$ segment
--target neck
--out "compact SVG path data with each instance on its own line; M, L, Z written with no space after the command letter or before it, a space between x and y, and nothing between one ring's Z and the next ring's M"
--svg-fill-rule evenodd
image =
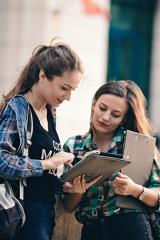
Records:
M43 97L41 95L37 88L34 85L31 90L24 95L35 110L41 112L45 110L46 108L46 104L47 104Z
M114 135L115 134L106 134L108 135L94 132L93 135L93 140L94 142L101 151L105 152L109 149L110 145L112 142Z

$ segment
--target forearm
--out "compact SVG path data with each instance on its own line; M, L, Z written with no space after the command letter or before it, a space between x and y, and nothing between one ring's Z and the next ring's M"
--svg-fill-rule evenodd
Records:
M5 157L4 159L2 154L0 160L0 176L4 178L15 179L25 178L26 177L37 176L37 177L42 175L43 173L43 168L40 160L34 160L27 157L20 157L13 155L15 156L10 155L6 156Z
M72 213L76 208L81 201L83 197L84 194L82 193L68 193L70 194L65 194L63 200L63 205L66 211L70 213Z
M140 185L136 184L135 190L132 195L133 197L137 198L142 202L151 207L156 207L158 203L158 193L159 189L153 188L147 188L143 187Z
M158 194L160 190L158 186L159 186L159 183L155 181L152 181L149 186L148 188L144 187L141 185L135 183L132 179L127 176L120 173L119 173L117 177L114 179L113 183L113 187L116 194L127 196L132 196L137 199L138 199L142 202L151 207L156 207L158 203Z

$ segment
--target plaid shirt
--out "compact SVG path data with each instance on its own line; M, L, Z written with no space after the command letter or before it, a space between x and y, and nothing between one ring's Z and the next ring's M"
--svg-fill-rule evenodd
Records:
M18 179L24 177L37 176L41 176L43 172L42 166L40 161L36 159L31 159L23 155L25 145L27 140L26 136L27 136L27 115L29 107L28 101L21 95L17 95L8 102L7 106L1 115L0 120L0 177L11 179Z
M116 195L114 191L112 186L113 180L117 173L115 173L100 186L93 185L85 193L83 198L76 211L76 217L79 222L84 223L90 219L94 220L101 217L105 217L110 216L113 214L117 214L121 212L139 211L140 210L126 209L121 209L116 207ZM70 138L65 142L64 146L64 150L73 153L75 157L73 164L81 160L83 156L86 152L91 151L97 149L97 146L93 142L92 135L89 131L86 135L78 135ZM122 153L124 135L124 131L121 127L117 132L111 144L108 152L113 153ZM151 188L155 188L159 187L160 183L160 169L157 164L155 160L153 160L153 164L149 181L149 186L147 186Z

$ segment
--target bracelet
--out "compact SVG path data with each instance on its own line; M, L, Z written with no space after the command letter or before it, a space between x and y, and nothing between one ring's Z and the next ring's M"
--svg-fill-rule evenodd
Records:
M146 188L142 186L143 187L143 191L141 193L138 198L140 201L143 201L145 197L147 194Z
M141 195L142 195L144 191L144 188L141 184L142 190L138 196L137 195L137 199L139 199Z

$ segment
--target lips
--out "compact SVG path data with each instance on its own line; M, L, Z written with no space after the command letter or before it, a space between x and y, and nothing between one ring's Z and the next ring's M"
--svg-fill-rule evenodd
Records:
M98 122L99 124L100 125L104 127L108 128L110 125L103 122Z
M58 103L60 104L63 103L64 100L62 100L58 99Z

